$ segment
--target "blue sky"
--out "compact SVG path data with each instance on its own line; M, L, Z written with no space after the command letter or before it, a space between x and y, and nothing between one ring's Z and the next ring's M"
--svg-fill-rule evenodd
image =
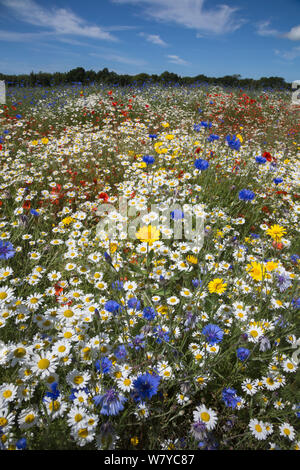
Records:
M200 74L217 77L239 73L244 78L259 78L263 76L280 76L291 82L300 78L300 0L97 0L0 0L0 72L10 74L29 73L33 71L53 72L58 71L64 72L79 66L97 71L106 67L111 70L132 75L144 72L150 74L160 74L166 70L182 76L194 76Z

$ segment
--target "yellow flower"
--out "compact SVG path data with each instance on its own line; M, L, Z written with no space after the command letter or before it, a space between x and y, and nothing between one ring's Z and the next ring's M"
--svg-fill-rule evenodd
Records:
M270 261L266 263L266 267L267 271L271 272L272 271L278 267L278 262L276 262Z
M197 257L196 257L192 255L188 255L187 257L187 261L191 264L197 264L198 262L198 261Z
M38 145L38 141L37 140L33 140L32 142L32 146L33 144L34 146Z
M132 437L130 441L133 446L137 446L139 442L139 440L137 436L133 436L135 437Z
M169 123L165 122L162 122L161 125L165 128L169 127Z
M223 280L224 279L216 278L208 284L208 288L210 293L214 293L221 294L226 290L227 283L224 283Z
M174 135L173 134L169 134L164 137L168 140L173 140L174 139Z
M43 144L47 144L49 141L49 139L45 137L46 138L42 138L41 141Z
M238 135L237 133L236 138L240 140L241 144L243 141L243 139L241 135L239 133Z
M75 219L74 219L70 216L68 217L67 217L62 220L62 224L64 225L68 225L75 221Z
M276 224L270 227L266 232L267 234L271 236L271 238L275 240L276 242L280 241L284 234L286 234L286 232L285 228Z
M256 262L251 262L251 264L248 264L246 269L252 278L256 281L260 281L262 280L264 275L265 275L266 268L261 264Z
M110 243L110 251L112 254L117 250L118 246L118 244L116 243Z
M136 238L137 238L142 242L149 243L147 244L152 245L154 241L160 240L159 239L160 235L160 231L155 227L157 226L147 225L149 226L144 226L140 228L136 234Z

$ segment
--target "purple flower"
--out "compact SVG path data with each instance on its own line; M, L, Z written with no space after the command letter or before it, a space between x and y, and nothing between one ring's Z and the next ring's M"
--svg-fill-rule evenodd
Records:
M108 357L104 357L101 361L97 360L95 363L95 366L96 368L99 372L104 374L109 373L110 370L113 364L112 363Z
M257 163L261 164L265 164L267 160L266 159L265 157L261 156L257 156L255 159Z
M153 156L149 155L145 155L144 157L143 155L143 162L144 162L148 165L150 165L154 163L155 162L155 158Z
M114 313L118 311L119 310L121 306L115 301L114 300L110 300L106 302L104 306L105 310L109 311L110 313Z
M246 348L241 347L237 349L237 356L239 360L244 361L248 358L250 354L250 350Z
M0 259L4 259L6 260L14 256L15 254L15 250L12 244L8 241L4 242L1 240L0 241Z
M178 209L175 209L175 210L171 212L171 218L174 220L179 220L184 218L184 214L182 210Z
M211 346L222 341L224 333L223 330L216 325L212 324L209 324L205 326L206 327L202 330L202 334L204 334L206 338L206 340Z
M95 401L96 406L102 406L100 413L106 415L116 415L124 409L123 403L127 401L127 398L119 394L115 389L111 388L105 392L105 394L93 397L94 403Z
M277 287L279 288L280 292L283 292L289 288L292 284L292 283L289 277L284 274L281 274L275 273L275 275L277 279Z
M234 134L232 138L229 136L231 135L227 135L226 140L228 144L229 147L234 150L239 150L241 145L241 141L237 138L236 137Z
M236 408L238 402L239 403L241 400L241 398L236 395L236 390L232 388L224 388L222 392L222 398L224 402L227 407Z
M136 350L138 350L145 347L145 339L144 334L140 334L135 336L132 343L129 343L129 347L133 348Z
M250 201L254 199L255 197L255 193L250 190L246 189L242 189L239 193L239 199L241 200Z
M150 320L150 321L154 319L156 315L156 311L151 307L148 306L143 309L143 317L148 320Z
M140 401L144 402L145 400L149 399L157 393L158 388L161 377L157 375L153 375L149 373L147 373L137 377L137 378L133 383L135 392L137 393L137 400Z
M127 352L125 347L124 345L120 345L114 352L115 357L120 360L125 358L127 356Z
M202 171L206 170L209 166L209 162L203 159L200 158L195 160L194 165L197 169Z

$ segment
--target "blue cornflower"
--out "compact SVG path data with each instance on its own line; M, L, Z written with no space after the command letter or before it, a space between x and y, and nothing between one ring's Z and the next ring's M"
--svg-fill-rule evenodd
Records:
M105 394L101 395L94 396L93 399L96 405L101 407L100 413L104 415L113 416L117 414L124 409L123 403L127 402L127 398L122 395L120 395L113 387L105 392Z
M279 177L275 178L274 177L273 182L277 185L283 182L283 179Z
M239 199L241 200L250 201L254 199L255 197L255 193L250 190L246 189L242 189L239 193Z
M138 310L136 311L140 310L141 304L141 302L136 298L133 297L129 299L127 303L128 308Z
M110 300L106 302L104 306L105 310L109 311L110 313L114 313L118 311L121 307L117 302L113 300Z
M234 150L239 150L241 145L241 141L237 138L236 137L234 134L232 138L229 136L231 135L227 135L226 140L228 144L229 147Z
M4 259L6 260L14 256L15 254L15 250L12 244L8 241L4 241L0 240L0 259Z
M149 134L149 138L153 139L152 140L157 138L157 134Z
M237 349L237 356L239 360L243 362L244 361L248 358L250 354L250 350L246 348L241 347Z
M202 332L206 337L206 341L211 345L213 345L222 341L224 333L223 330L216 325L212 324L209 324L205 326L205 327L202 331Z
M193 287L197 288L201 286L203 282L201 280L197 279L192 279L192 283Z
M137 393L137 400L140 401L144 402L145 400L149 399L157 393L158 388L161 377L157 375L153 375L149 373L147 373L137 377L137 378L133 383L135 392Z
M120 360L124 359L127 355L127 353L126 349L124 345L120 345L114 352L115 357Z
M277 279L277 287L279 288L280 292L283 292L289 288L292 284L291 280L290 280L289 276L285 275L284 273L280 274L279 273L275 273L275 275Z
M105 251L104 253L104 257L106 261L110 264L112 264L112 259L110 255Z
M151 307L148 306L143 309L143 317L148 320L150 320L150 321L154 319L156 315L156 311Z
M59 387L58 386L57 382L53 382L50 387L51 388L51 392L47 392L45 396L48 397L49 397L54 400L56 400L60 395L60 393L57 387Z
M113 289L122 290L123 288L123 282L118 280L116 280L116 281L112 283L112 287Z
M129 343L129 347L133 348L136 350L138 350L145 347L145 339L144 334L140 334L135 336L132 343Z
M143 155L143 162L144 162L148 165L150 165L154 163L155 162L155 158L153 156L149 155L145 155L144 157Z
M162 327L160 326L153 328L154 337L156 337L156 342L159 344L161 344L163 340L167 342L169 341L169 331L164 331Z
M77 395L83 392L86 392L84 393L89 394L90 392L88 387L83 387L85 388L73 388L71 389L71 393L69 397L70 400L73 401L77 398Z
M171 212L171 215L170 213L172 219L175 220L179 220L184 218L184 213L183 211L179 209L175 209L175 210Z
M292 263L297 263L300 258L297 254L292 254L290 258Z
M20 114L16 114L16 118L19 119L23 118L22 117Z
M265 164L267 160L265 157L261 156L256 156L258 157L255 157L256 162L260 164Z
M100 360L98 360L95 362L95 366L98 371L99 372L104 374L109 373L110 370L112 366L113 365L111 360L107 357L105 357Z
M24 438L20 438L16 443L16 446L18 450L22 450L26 449L27 443L27 442L26 438L22 437Z
M194 165L197 169L202 171L206 170L209 166L209 162L203 159L200 158L195 160Z
M194 131L199 132L201 128L200 124L194 124Z
M293 308L298 309L300 308L300 297L296 298L298 299L292 299L292 302Z
M236 390L232 388L224 388L222 392L222 398L224 402L227 407L236 408L237 404L241 401L241 398L236 395Z
M205 128L210 128L212 127L212 123L203 121L201 121L200 125Z
M219 140L219 136L214 134L211 134L208 138L208 140L207 138L208 142L213 142L215 140Z
M34 209L32 209L31 208L30 213L35 216L39 216L40 215L39 212Z
M250 232L250 236L254 239L259 239L260 237L260 235L259 234L251 233Z

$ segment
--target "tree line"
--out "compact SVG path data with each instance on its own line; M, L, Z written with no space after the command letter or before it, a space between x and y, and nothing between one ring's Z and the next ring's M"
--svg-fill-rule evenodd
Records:
M86 71L83 67L78 67L66 72L59 72L51 73L43 72L15 75L9 75L0 73L0 80L4 80L8 86L17 87L48 87L62 85L84 85L100 83L105 85L126 86L143 86L152 84L156 84L178 86L185 85L196 86L200 84L217 85L231 88L264 89L280 89L284 90L291 89L291 83L286 82L282 77L263 77L257 80L249 78L241 78L240 74L228 75L219 78L213 77L208 77L202 74L192 77L182 77L174 73L166 71L159 75L142 73L136 75L118 74L105 68L96 72L93 70Z

